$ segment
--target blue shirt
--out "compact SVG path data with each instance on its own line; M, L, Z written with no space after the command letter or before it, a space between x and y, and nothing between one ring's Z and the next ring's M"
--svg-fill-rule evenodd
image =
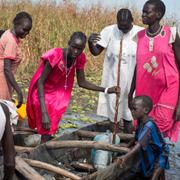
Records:
M154 169L156 164L160 165L158 166L164 169L168 169L169 167L168 157L169 153L169 149L167 143L166 145L161 134L158 128L154 122L149 118L146 123L142 124L143 123L138 124L138 125L135 136L135 140L139 142L141 145L140 155L140 159L139 170L143 173L145 177L152 175Z

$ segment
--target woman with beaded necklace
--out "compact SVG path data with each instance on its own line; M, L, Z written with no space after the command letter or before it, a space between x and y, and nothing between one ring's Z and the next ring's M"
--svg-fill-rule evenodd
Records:
M171 141L177 142L178 137L178 133L180 129L180 109L179 84L179 76L180 54L180 39L177 32L175 27L163 26L160 25L160 21L165 13L165 7L164 3L160 0L148 0L145 4L143 8L142 16L142 20L144 24L148 25L147 29L140 31L137 36L137 62L135 74L133 82L131 86L131 90L129 94L129 106L135 89L137 96L142 95L146 95L151 97L153 101L153 108L150 114L161 131L165 137L169 137Z
M30 128L36 128L37 126L38 133L42 135L42 142L49 140L53 134L57 132L59 122L65 112L68 105L70 99L74 81L75 71L77 75L77 81L79 86L90 90L103 92L108 93L118 93L120 88L113 87L109 88L101 87L95 85L85 80L84 69L86 61L86 57L83 51L85 47L86 43L86 35L81 32L74 32L71 36L67 48L54 48L50 50L41 56L42 63L37 70L31 80L28 94L27 103L27 109L28 121Z

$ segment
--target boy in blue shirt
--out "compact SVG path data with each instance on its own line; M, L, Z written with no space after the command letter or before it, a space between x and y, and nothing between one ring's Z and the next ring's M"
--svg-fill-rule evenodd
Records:
M136 129L134 142L131 142L130 145L135 144L133 148L125 155L118 159L118 163L121 167L125 166L126 163L133 158L136 158L137 160L127 177L121 178L124 180L139 179L143 180L144 179L156 179L153 175L154 172L158 169L159 173L163 173L164 169L168 169L169 167L168 156L168 147L165 143L161 134L158 128L151 117L147 116L152 109L153 105L151 98L147 96L138 96L133 99L131 109L133 117L138 121L137 129Z

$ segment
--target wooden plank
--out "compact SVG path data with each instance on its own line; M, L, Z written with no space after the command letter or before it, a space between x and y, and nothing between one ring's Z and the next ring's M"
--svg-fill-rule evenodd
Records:
M159 167L154 170L152 180L165 180L165 173L164 169L163 169Z
M71 166L78 170L82 171L91 172L95 172L96 170L91 164L78 162L75 162L71 163Z
M14 130L16 132L17 131L21 131L28 132L37 133L37 130L24 127L19 127Z
M20 135L18 134L23 135L29 135L36 134L34 132L24 131L15 131L14 130L13 135Z
M96 132L83 130L79 130L75 133L79 136L82 137L90 138L94 138L96 135L101 134L103 133L101 132ZM129 134L121 133L117 133L117 134L120 138L121 140L125 140L129 141L133 139L134 138L134 134Z
M46 142L45 146L46 146L47 149L51 149L68 148L94 148L98 149L111 151L116 152L125 153L129 152L129 148L123 147L121 147L117 145L113 145L105 143L93 141L75 141L71 140L73 141L52 141Z
M30 147L19 146L15 146L15 151L18 153L23 153L32 151L34 148Z
M79 180L82 178L68 171L63 169L49 164L39 161L30 159L25 159L24 157L24 161L30 165L34 167L43 169L53 172L57 174L59 174L72 179L75 180Z
M46 179L42 176L30 166L20 157L17 156L15 159L16 164L15 166L16 170L18 170L23 176L29 180L44 180Z

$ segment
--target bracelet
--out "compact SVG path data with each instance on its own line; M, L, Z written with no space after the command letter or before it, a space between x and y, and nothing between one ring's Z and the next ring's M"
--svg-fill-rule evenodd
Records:
M110 88L105 88L104 93L107 94L108 94L108 89Z

